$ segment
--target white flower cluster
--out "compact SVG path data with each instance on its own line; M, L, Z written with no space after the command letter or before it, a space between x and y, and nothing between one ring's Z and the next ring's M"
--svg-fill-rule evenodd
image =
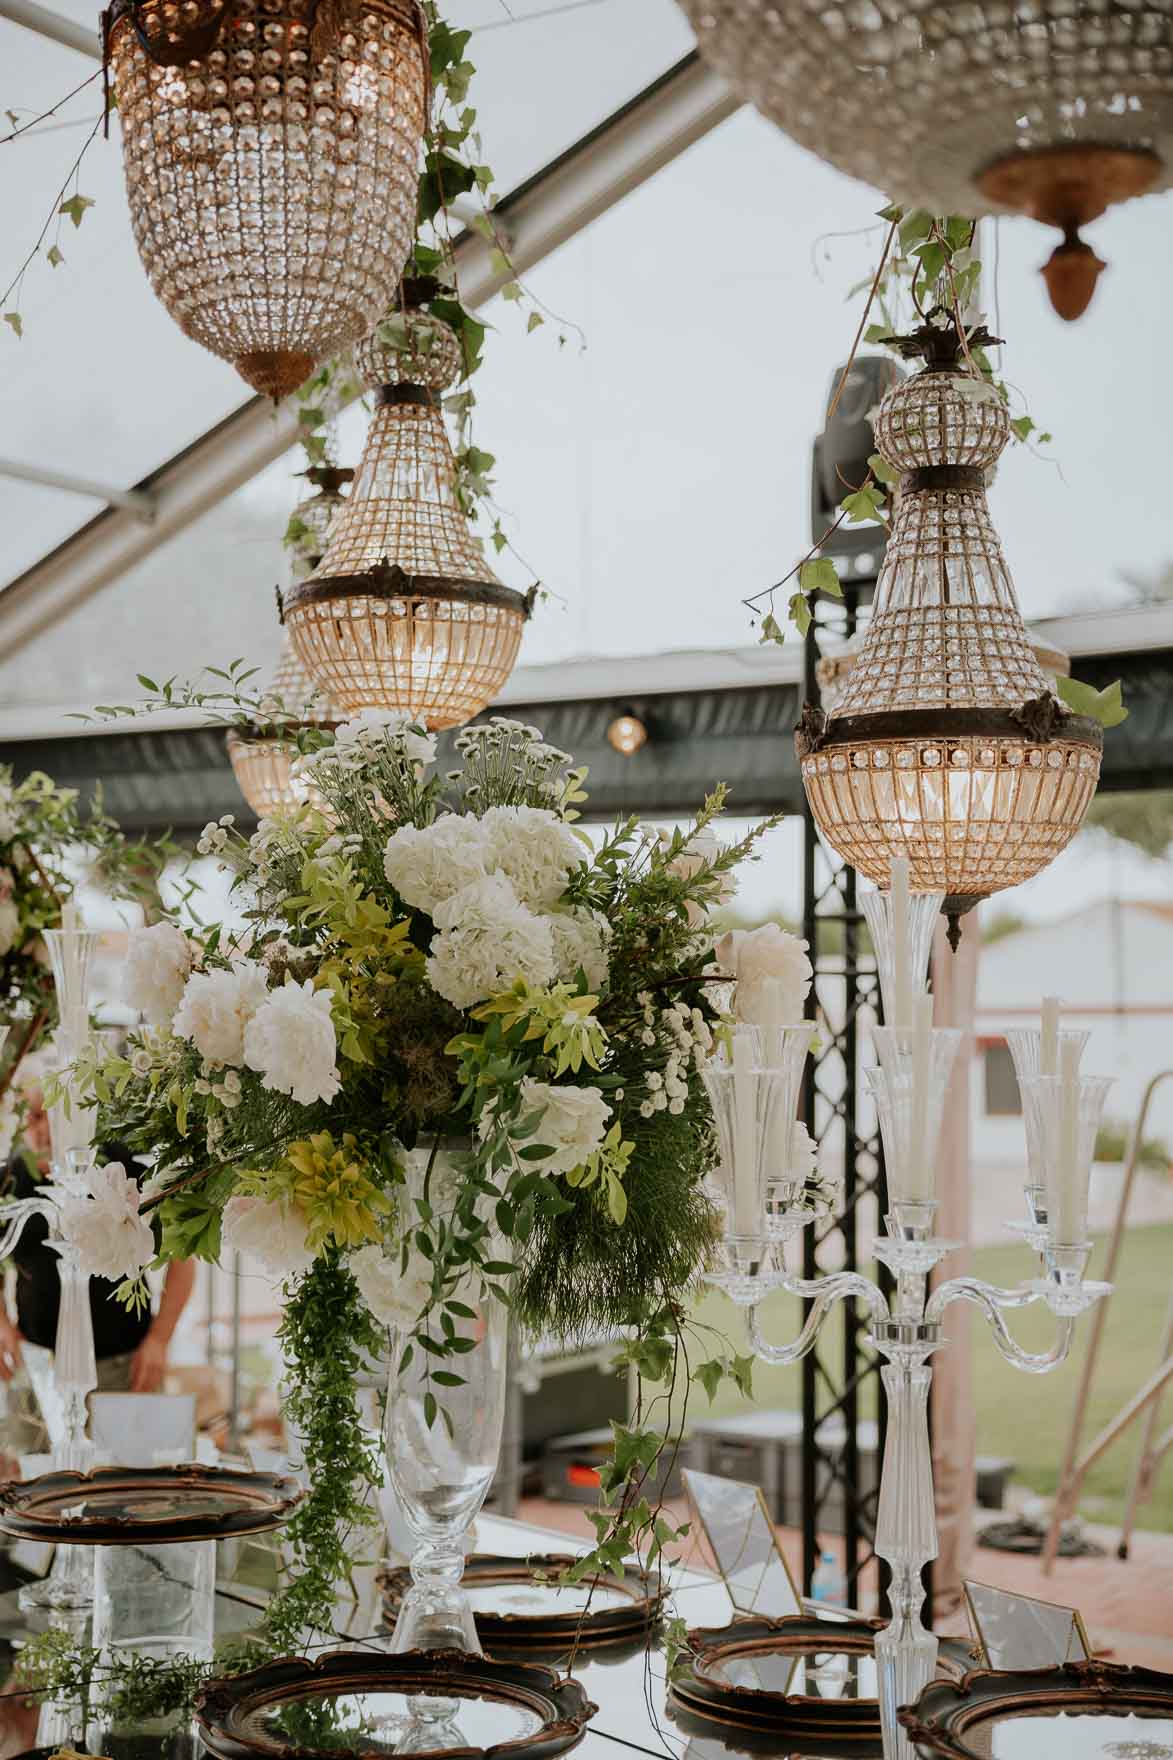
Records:
M243 1065L259 1073L266 1089L288 1095L303 1106L334 1098L341 1084L336 1064L337 1045L329 992L315 990L310 979L299 983L292 977L270 990L267 964L240 957L230 967L191 972L191 945L174 925L162 924L136 932L130 937L124 977L124 996L158 1028L169 1026L176 1036L193 1044L205 1062L196 1092L214 1095L229 1111L240 1103L241 1083L238 1071ZM227 1071L218 1083L212 1079L219 1070Z
M425 766L435 761L436 737L427 733L423 723L405 711L366 708L336 727L333 744L295 761L293 772L297 777L326 767L354 771L361 769L379 755L380 746L390 746L396 756L419 766Z
M83 1272L115 1281L138 1275L155 1258L155 1241L150 1224L139 1210L141 1195L137 1184L121 1164L114 1161L101 1168L92 1168L85 1178L86 1195L69 1195L59 1203L59 1227L62 1238L78 1252Z
M658 1044L661 1034L667 1034L672 1043L663 1071L650 1070L645 1081L649 1096L640 1103L640 1115L647 1120L665 1110L675 1117L683 1113L689 1092L688 1082L691 1071L702 1067L713 1044L712 1032L701 1010L681 1000L657 1011L651 992L640 992L637 997L644 1023L641 1033L641 1042L650 1048Z
M612 1109L598 1088L592 1086L554 1085L524 1077L521 1086L523 1115L539 1109L543 1115L532 1142L547 1147L549 1154L530 1160L527 1167L549 1174L564 1174L581 1167L603 1142Z
M197 852L202 855L222 855L228 845L230 832L235 822L235 815L226 813L217 821L211 821L207 823L197 842Z
M572 873L588 859L584 845L556 812L521 805L490 808L483 816L446 814L428 827L402 826L389 837L384 856L385 876L406 904L429 914L438 932L432 943L427 973L434 989L454 1006L468 1008L509 987L518 977L539 988L560 978L571 979L581 966L593 988L606 982L610 927L599 914L582 908L557 909Z
M413 1327L428 1303L433 1283L432 1265L414 1246L410 1249L406 1272L400 1272L400 1255L377 1244L370 1244L351 1254L348 1264L354 1276L363 1300L373 1317L383 1325L404 1329Z
M768 923L752 931L730 931L716 944L715 953L720 966L735 979L734 1014L743 1023L771 1027L797 1023L802 1019L804 1003L814 974L807 953L807 942L781 929L777 924Z

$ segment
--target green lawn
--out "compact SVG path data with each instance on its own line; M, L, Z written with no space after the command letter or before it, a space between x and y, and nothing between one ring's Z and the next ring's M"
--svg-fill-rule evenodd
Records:
M971 1311L978 1453L1013 1458L1015 1481L1043 1494L1054 1490L1088 1330L1087 1319L1077 1323L1077 1347L1064 1367L1045 1376L1028 1376L1010 1367L999 1355L977 1310ZM1125 1241L1083 1438L1089 1441L1156 1367L1161 1332L1173 1282L1173 1224L1138 1228ZM1139 1426L1133 1426L1088 1477L1080 1509L1089 1520L1118 1522L1139 1439ZM747 1411L754 1406L800 1408L800 1369L773 1369L755 1365L753 1403L723 1386L711 1410L719 1413ZM1020 1244L979 1249L974 1255L974 1273L992 1282L1010 1286L1028 1275L1028 1256ZM1153 1501L1140 1509L1139 1526L1173 1532L1173 1458L1164 1464ZM1028 1349L1045 1349L1055 1325L1044 1310L1034 1308L1009 1316L1014 1334ZM739 1351L747 1349L738 1315L721 1296L712 1296L701 1304L698 1317L723 1331ZM799 1305L790 1297L779 1297L765 1328L767 1337L781 1341L793 1335ZM689 1414L695 1418L710 1408L702 1390L692 1388ZM832 1314L830 1344L838 1361L840 1331ZM1105 1247L1100 1241L1089 1274L1098 1277ZM1173 1386L1168 1400L1168 1422L1173 1424Z

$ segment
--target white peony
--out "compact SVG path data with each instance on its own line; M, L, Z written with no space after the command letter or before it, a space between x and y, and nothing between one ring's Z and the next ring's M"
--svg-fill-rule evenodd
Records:
M602 914L584 907L574 907L566 911L551 913L547 918L553 938L556 977L572 983L580 967L584 971L589 989L595 994L605 986L609 973L608 949L612 938L611 926Z
M526 1165L531 1169L551 1174L566 1173L580 1167L602 1143L612 1109L598 1088L548 1084L526 1077L521 1086L523 1116L540 1109L543 1116L531 1143L549 1148L549 1156L531 1159Z
M363 1300L374 1318L386 1326L405 1329L413 1327L426 1307L431 1293L433 1278L431 1265L414 1247L410 1250L407 1272L400 1273L400 1251L389 1251L376 1244L370 1244L352 1254L348 1262Z
M135 1181L120 1163L112 1162L103 1167L91 1169L85 1178L89 1196L67 1196L59 1203L59 1230L64 1240L78 1251L82 1272L114 1281L137 1276L157 1256L151 1223L139 1212L141 1194Z
M716 944L715 955L722 968L735 979L734 1014L740 1022L762 1026L778 1026L797 1023L803 1018L803 1006L813 975L805 941L786 932L773 922L752 931L730 931Z
M396 737L411 761L427 765L435 759L436 737L426 733L418 719L404 711L366 708L338 726L335 732L335 749L357 746L366 749L383 738Z
M173 924L162 922L132 932L129 937L122 973L122 998L128 1005L145 1016L153 1027L167 1027L179 1007L192 964L190 943L181 930Z
M402 826L390 836L384 852L384 874L406 904L435 916L436 907L486 875L486 838L478 818L459 814L446 814L427 827Z
M518 978L539 989L553 981L555 969L553 940L549 920L536 915L519 902L507 876L496 872L477 880L436 907L432 917L440 932L433 940L426 970L433 989L458 1008L469 1008L511 987Z
M507 874L520 901L532 909L541 910L556 904L563 894L571 873L587 861L587 849L569 826L550 809L519 806L489 808L481 820L488 847L487 867Z
M333 1099L342 1084L336 1066L336 1038L329 991L314 989L312 981L287 979L283 986L269 993L244 1029L244 1062L262 1075L264 1086L272 1091L286 1093L302 1106Z
M20 933L20 912L11 898L0 898L0 956L7 954L15 944Z
M244 1058L244 1034L247 1024L268 995L267 974L262 964L244 958L229 969L217 969L192 975L188 980L172 1023L174 1032L180 1037L190 1040L210 1064L240 1065Z
M222 1251L244 1253L256 1259L273 1279L281 1281L303 1274L312 1265L315 1255L306 1245L307 1222L298 1206L256 1196L234 1195L224 1206L221 1219Z

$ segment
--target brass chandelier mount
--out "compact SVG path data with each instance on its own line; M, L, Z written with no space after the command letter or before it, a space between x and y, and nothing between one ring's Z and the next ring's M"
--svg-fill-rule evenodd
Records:
M963 333L951 308L938 304L925 315L925 322L906 335L892 335L881 339L883 344L892 348L905 359L922 358L929 370L954 371L976 349L1000 345L1003 339L992 335L984 325L977 325Z
M286 614L308 605L348 599L357 594L376 600L422 599L496 606L516 612L526 619L532 614L537 588L521 593L496 581L425 574L410 574L399 564L384 560L366 571L327 576L319 580L312 576L293 585L286 593L283 607Z

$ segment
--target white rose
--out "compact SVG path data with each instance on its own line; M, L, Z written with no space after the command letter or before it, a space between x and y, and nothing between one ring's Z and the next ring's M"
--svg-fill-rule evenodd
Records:
M129 1006L145 1016L152 1026L165 1027L170 1023L180 1005L192 963L190 943L181 930L173 924L162 922L130 933L122 971L122 996Z
M735 978L734 1014L740 1022L762 1026L778 1026L797 1023L803 1018L803 1006L813 975L805 941L784 931L776 923L768 923L752 931L730 931L716 944L715 955L722 968Z
M65 1196L58 1206L60 1236L79 1253L82 1271L91 1276L100 1276L115 1281L137 1276L156 1256L154 1236L149 1221L139 1213L140 1195L138 1186L120 1163L112 1162L103 1167L90 1169L85 1181L89 1196Z
M724 847L719 841L712 825L706 825L691 838L677 857L668 864L668 872L683 879L691 879L705 867L712 864L723 852ZM736 894L736 881L730 872L714 877L719 883L710 901L710 908L728 903ZM707 915L706 910L692 899L685 902L690 927L699 928Z
M0 903L0 955L6 955L15 944L20 930L20 913L14 902L9 898L1 898Z
M612 1109L598 1088L548 1084L525 1077L521 1087L523 1115L541 1109L542 1120L530 1142L549 1148L549 1156L529 1160L528 1168L551 1174L569 1172L581 1166L602 1143Z
M510 988L519 977L535 988L545 988L554 978L554 946L549 921L534 914L519 902L508 879L501 873L484 876L438 906L433 919L440 932L433 940L426 970L433 989L458 1008L468 1008Z
M427 827L402 826L390 836L384 852L384 874L406 904L435 916L436 907L486 874L486 839L479 820L469 815L446 814Z
M261 964L246 959L238 961L230 970L218 969L192 975L188 980L172 1024L176 1035L192 1042L209 1063L240 1065L244 1057L244 1032L249 1021L268 995L267 973Z
M572 872L587 861L587 850L573 831L553 810L523 806L489 808L481 820L489 851L486 866L507 874L520 901L534 910L542 910L559 902Z
M817 1163L817 1147L802 1121L795 1120L792 1125L789 1144L788 1179L805 1183L816 1177Z
M275 1280L282 1281L302 1274L312 1265L315 1255L306 1245L307 1223L298 1206L256 1196L235 1195L224 1204L221 1220L222 1251L246 1254L259 1261L266 1273Z
M397 1250L389 1251L377 1244L371 1244L352 1254L348 1262L363 1300L374 1318L386 1326L405 1329L413 1327L428 1303L433 1281L431 1264L412 1246L406 1273L400 1273L401 1253Z
M584 907L575 907L569 910L550 914L547 918L553 938L556 977L572 983L580 967L584 971L589 989L596 993L605 986L609 973L608 949L612 936L611 926L602 914Z
M343 748L356 745L368 749L372 743L384 738L395 738L411 761L427 765L435 759L436 736L427 734L419 720L405 711L367 708L338 726L335 732L335 746Z
M244 1028L244 1062L262 1076L265 1088L285 1094L304 1106L333 1099L342 1085L336 1066L336 1035L331 1013L331 999L328 990L315 990L312 981L287 979L284 985L270 993Z

